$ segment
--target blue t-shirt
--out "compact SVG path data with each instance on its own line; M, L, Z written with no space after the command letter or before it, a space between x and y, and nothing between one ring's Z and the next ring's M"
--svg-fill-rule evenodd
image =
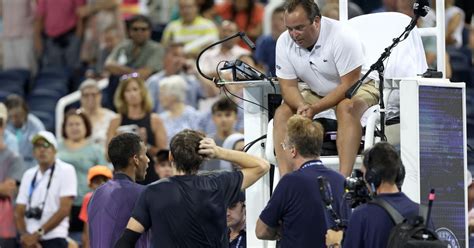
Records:
M192 175L176 176L160 180L147 186L141 195L132 213L132 217L142 224L145 230L151 229L152 241L152 247L228 247L229 243L226 222L226 213L228 206L238 198L241 188L243 177L242 171L234 172L213 173L206 175Z
M344 248L351 247L375 248L386 247L391 230L394 226L394 223L388 213L380 206L373 204L364 204L355 209L350 219L343 245ZM400 214L406 218L409 218L418 215L419 211L419 206L408 198L404 193L398 192L400 193L382 194L376 196L386 201L397 210Z
M326 167L318 160L314 160L306 163L298 170L284 176L279 182L272 196L267 205L260 215L260 219L267 225L273 228L277 228L281 220L282 230L281 247L297 247L301 248L308 247L325 247L325 235L328 228L332 227L332 222L327 215L327 210L323 208L323 204L320 193L317 177L322 176L326 178L330 184L334 200L332 205L336 212L341 216L341 209L345 212L343 216L347 218L349 208L342 207L342 202L344 190L344 177L336 171ZM311 162L316 164L306 167Z
M265 65L267 77L268 76L276 77L275 68L276 40L270 35L261 35L257 40L256 45L255 56L256 60L260 63L262 63Z

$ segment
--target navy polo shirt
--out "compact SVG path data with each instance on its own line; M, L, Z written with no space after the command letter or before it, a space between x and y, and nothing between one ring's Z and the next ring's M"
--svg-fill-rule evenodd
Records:
M272 196L267 205L260 215L260 219L267 225L273 228L278 228L280 220L282 227L281 247L297 247L301 248L308 247L325 247L325 235L328 228L332 227L332 221L327 216L327 211L323 206L322 198L319 191L318 176L324 176L330 183L334 201L332 205L336 212L341 216L341 210L344 211L343 217L347 218L349 210L347 207L342 207L343 202L344 184L344 177L336 171L326 167L319 160L316 165L304 167L307 163L297 170L284 176L279 182Z
M190 175L178 176L162 179L148 186L140 196L132 214L133 218L140 222L147 231L150 227L153 247L228 247L229 243L226 222L226 211L231 202L235 202L240 194L243 177L242 171L215 173L200 175Z
M113 247L125 229L130 218L134 206L141 192L144 190L145 186L133 182L130 177L122 173L116 173L113 178L98 188L93 195L88 206L88 216L90 241L91 247ZM148 248L147 235L142 235L137 243L136 248Z
M353 247L375 248L386 247L391 230L394 226L394 223L388 213L380 206L373 204L364 204L355 209L351 217L347 228L343 245L344 248ZM413 217L419 214L419 205L412 201L403 193L399 192L400 193L380 194L377 197L386 201L393 207L403 216L407 218Z

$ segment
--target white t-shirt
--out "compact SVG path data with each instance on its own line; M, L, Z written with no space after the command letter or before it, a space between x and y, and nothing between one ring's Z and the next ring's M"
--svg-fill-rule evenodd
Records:
M297 45L292 39L288 31L281 34L277 42L276 49L276 76L283 79L300 79L306 83L314 92L321 96L325 96L334 89L341 83L340 78L363 64L364 60L363 49L363 45L353 30L348 26L337 21L322 16L319 38L311 51Z
M32 192L31 206L37 207L44 201L46 193L47 194L42 216L40 220L29 218L25 218L26 228L29 233L33 233L37 230L53 216L58 210L60 206L60 197L73 196L74 198L77 194L77 180L75 170L73 166L58 159L56 159L55 166L49 190L46 191L47 186L51 172L51 168L43 173L40 170L38 165L27 170L23 175L17 198L16 203L26 205L26 209L29 209L28 200L32 182L36 173L36 186ZM68 235L69 221L69 217L65 217L58 226L44 235L41 239L43 240L47 240L55 238L66 238Z

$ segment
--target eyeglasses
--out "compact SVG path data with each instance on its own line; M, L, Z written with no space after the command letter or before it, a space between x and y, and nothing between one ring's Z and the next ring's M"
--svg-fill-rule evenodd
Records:
M131 30L135 32L141 31L142 32L148 31L150 29L147 27L132 27Z
M120 77L120 81L128 80L129 79L134 78L138 78L140 77L139 73L135 72L132 73L123 75Z
M52 147L52 145L50 143L46 142L42 142L40 143L36 143L33 145L35 149L36 148L47 148L45 149Z

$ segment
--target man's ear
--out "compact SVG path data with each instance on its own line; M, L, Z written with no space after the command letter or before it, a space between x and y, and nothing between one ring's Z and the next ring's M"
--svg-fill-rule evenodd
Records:
M136 166L137 165L139 164L139 159L137 154L135 154L132 158Z

